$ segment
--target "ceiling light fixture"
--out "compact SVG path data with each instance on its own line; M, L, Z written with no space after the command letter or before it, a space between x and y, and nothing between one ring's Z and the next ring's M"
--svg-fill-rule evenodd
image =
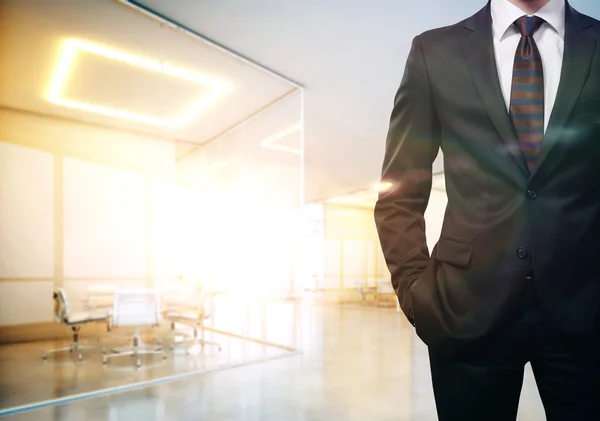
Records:
M58 63L54 71L46 96L49 102L57 105L108 116L168 128L174 128L181 127L207 108L230 90L230 85L223 81L181 68L164 64L160 61L152 60L96 44L74 39L66 39L63 45ZM202 96L181 112L174 119L167 120L123 110L70 100L63 97L63 92L72 74L77 55L83 52L93 54L107 59L113 60L198 84L209 87L210 91Z
M301 129L301 124L299 123L282 130L271 136L265 139L261 142L261 146L272 149L291 153L300 154L302 153L301 149L275 144L279 140Z

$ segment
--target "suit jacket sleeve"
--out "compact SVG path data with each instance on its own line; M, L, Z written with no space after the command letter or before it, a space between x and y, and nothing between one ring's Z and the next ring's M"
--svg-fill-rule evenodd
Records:
M429 80L420 37L416 37L413 41L401 83L395 98L386 144L382 175L382 183L389 186L386 190L381 192L375 207L375 220L384 256L392 278L392 283L403 310L410 322L414 324L412 308L408 291L429 262L429 254L426 241L424 214L429 200L432 183L432 165L438 153L440 142L440 129L434 108Z

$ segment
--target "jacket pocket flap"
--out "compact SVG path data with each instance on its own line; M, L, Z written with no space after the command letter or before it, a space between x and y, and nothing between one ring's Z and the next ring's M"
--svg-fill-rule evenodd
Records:
M438 242L436 250L435 259L439 261L463 267L469 266L472 252L472 244L457 241L442 237Z

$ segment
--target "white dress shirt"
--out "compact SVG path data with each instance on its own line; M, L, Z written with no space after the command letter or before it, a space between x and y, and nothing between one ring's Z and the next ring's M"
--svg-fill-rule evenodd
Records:
M562 68L564 45L565 23L565 0L551 0L544 7L534 14L546 21L535 33L534 39L539 50L543 66L545 109L544 113L545 121L544 126L546 130L556 97ZM518 30L512 25L515 21L526 13L507 0L491 0L491 8L494 48L500 83L508 111L510 107L513 65L516 51L521 36Z

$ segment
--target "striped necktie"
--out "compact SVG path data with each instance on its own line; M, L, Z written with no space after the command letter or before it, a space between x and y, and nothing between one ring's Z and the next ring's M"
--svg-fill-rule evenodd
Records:
M510 101L510 113L518 138L522 153L530 171L534 167L541 148L544 134L544 85L543 68L540 54L534 39L533 35L545 21L537 16L524 16L516 20L514 24L521 34L521 38L516 51L514 63Z

